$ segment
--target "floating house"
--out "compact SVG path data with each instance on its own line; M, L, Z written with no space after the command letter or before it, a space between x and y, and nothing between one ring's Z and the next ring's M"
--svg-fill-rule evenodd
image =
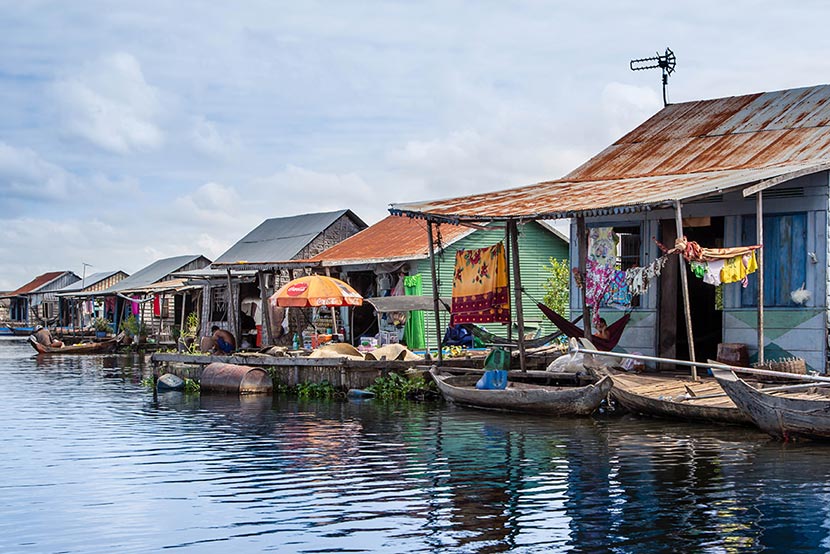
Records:
M328 212L315 213L269 219L264 221L213 262L210 271L189 272L183 275L193 282L202 281L203 291L200 322L202 336L214 325L227 329L237 338L237 343L241 345L245 342L250 346L273 343L270 339L284 334L280 326L267 324L264 309L265 299L303 268L303 264L291 261L310 258L367 227L365 223L349 209Z
M95 318L105 318L105 298L98 293L117 284L129 275L123 271L115 270L116 271L98 272L87 276L83 275L81 279L55 291L59 301L59 310L60 316L57 324L62 327L83 330L89 328Z
M57 322L59 315L59 301L56 294L59 289L81 280L73 271L56 271L42 274L14 291L5 294L4 298L9 299L9 321L16 324L25 326L37 324L50 325Z
M184 279L176 278L175 274L185 271L206 268L212 261L202 255L183 255L159 260L95 294L105 297L104 317L113 321L114 329L117 332L126 318L133 314L145 328L148 335L155 335L158 341L172 338L174 328L181 326L188 314L196 309L196 299L185 295L189 288Z
M707 248L763 245L757 252L760 270L747 276L746 286L736 283L712 285L697 278L682 255L670 255L661 273L627 308L632 317L617 348L665 357L703 360L715 357L719 345L746 345L752 362L793 357L805 359L808 368L825 371L828 354L828 179L830 175L830 84L811 87L668 105L648 120L562 179L497 192L444 200L392 205L391 213L425 220L428 225L465 222L475 224L504 221L509 225L544 219L572 218L571 260L582 283L588 275L589 234L610 229L619 269L648 268L664 255L657 241L671 250L679 236ZM584 287L571 296L573 316L583 312L590 319ZM612 320L622 314L600 304L603 316Z
M426 224L419 220L390 216L312 258L309 262L346 281L365 297L375 299L354 310L349 318L345 312L338 318L351 327L353 337L380 335L382 343L386 338L392 342L403 339L404 331L420 335L407 337L410 347L421 349L427 346L436 347L448 323L449 315L443 304L439 306L440 326L436 334L436 320L432 312L425 317L419 331L405 325L407 317L405 286L406 277L420 276L409 288L409 295L427 295L431 300L433 283ZM529 295L540 299L545 295L544 286L548 275L543 269L552 259L568 259L568 237L544 222L531 222L523 228L519 238L522 270L526 278L522 283ZM439 297L451 297L456 252L490 246L505 239L504 226L489 224L477 227L444 224L434 231L434 241L440 245L435 250ZM552 326L534 305L525 312L525 321L540 330ZM506 336L507 326L497 324L485 326L493 333ZM432 301L426 304L433 313Z

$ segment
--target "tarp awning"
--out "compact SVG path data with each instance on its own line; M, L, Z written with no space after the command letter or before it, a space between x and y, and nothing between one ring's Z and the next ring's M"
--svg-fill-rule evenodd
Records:
M434 304L433 297L429 296L390 296L384 297L365 298L365 301L371 304L378 312L383 313L401 311L434 311ZM439 302L439 311L449 311L448 307L451 303L450 298L441 298Z

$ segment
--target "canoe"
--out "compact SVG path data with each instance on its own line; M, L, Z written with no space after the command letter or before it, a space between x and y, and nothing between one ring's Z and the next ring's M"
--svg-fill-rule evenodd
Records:
M651 376L630 374L612 374L611 378L613 382L611 396L620 405L629 411L644 415L696 421L742 424L751 424L749 417L734 404L714 379L702 379L698 381L672 376ZM687 398L694 395L696 399Z
M47 346L40 343L31 335L28 341L36 351L41 354L96 354L112 352L116 348L117 341L115 338L100 342L87 343L74 345L68 345L58 348Z
M481 375L442 375L438 369L433 367L430 372L444 398L449 402L469 407L489 410L530 413L564 416L574 416L589 415L594 412L611 390L612 382L606 376L596 383L583 386L554 386L510 381L504 390L478 390L475 386Z
M830 396L818 389L813 389L798 391L783 391L773 394L754 387L730 371L712 368L713 373L723 389L740 409L762 430L780 440L807 439L830 440Z

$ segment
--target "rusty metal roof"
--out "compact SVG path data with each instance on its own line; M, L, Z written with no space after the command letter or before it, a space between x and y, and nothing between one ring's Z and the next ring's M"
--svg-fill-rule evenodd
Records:
M428 245L426 223L414 220L391 216L350 237L310 259L312 261L318 261L327 266L351 265L422 259L428 256ZM440 229L442 245L447 246L476 230L474 228L458 225L442 225Z
M671 204L676 200L689 200L771 180L775 183L813 172L827 170L830 163L830 84L812 87L669 105L619 140L561 179L497 192L436 201L392 204L390 213L448 221L485 221L499 219L547 219L642 210Z
M58 271L54 272L48 272L41 275L14 291L8 293L4 296L12 297L35 292L42 287L52 282L68 272L69 271Z

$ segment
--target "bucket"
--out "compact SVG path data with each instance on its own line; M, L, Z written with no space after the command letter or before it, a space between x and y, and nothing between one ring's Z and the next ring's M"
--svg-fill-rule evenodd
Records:
M273 383L270 376L264 369L241 365L220 363L211 363L205 367L200 378L200 391L204 393L210 392L240 394L272 394Z
M743 367L749 367L749 357L747 347L747 345L742 343L719 343L717 349L717 361L725 364Z

